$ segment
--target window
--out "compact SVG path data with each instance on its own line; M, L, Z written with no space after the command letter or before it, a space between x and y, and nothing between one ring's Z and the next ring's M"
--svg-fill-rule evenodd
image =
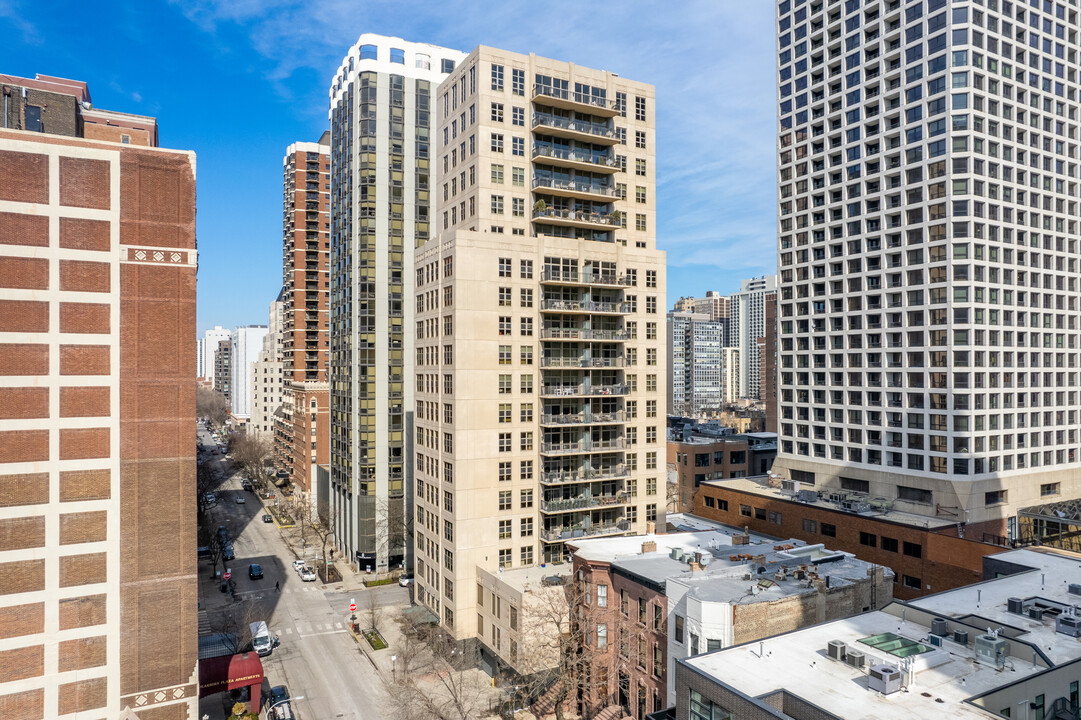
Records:
M500 215L504 213L504 196L500 195L491 195L491 211L493 214Z
M684 617L677 614L675 617L675 642L682 644L684 641Z
M645 131L637 130L635 132L635 148L646 148L646 135Z
M498 305L504 307L510 307L512 304L512 289L508 287L498 287Z
M881 538L881 542L880 546L882 550L892 552L898 552L898 539L883 536Z
M404 50L400 49L392 48L390 50L390 62L397 64L405 64Z
M533 449L533 432L522 432L520 439L520 451L529 451Z
M504 138L502 133L493 133L491 136L491 151L502 153L504 145Z
M504 66L493 64L491 67L491 89L495 91L502 91L504 88Z
M522 403L520 411L520 422L531 422L533 419L533 403Z
M533 376L529 374L523 374L520 379L520 392L524 394L531 394L533 391Z
M996 490L985 492L985 505L992 505L1001 504L1006 502L1006 490Z
M500 512L512 509L512 490L501 490L498 495L499 507Z
M512 528L512 520L499 520L499 539L507 539L511 538L513 533Z
M504 365L509 365L512 361L512 345L500 345L498 351L499 364Z
M493 164L491 167L491 181L496 184L502 184L504 181L504 166L500 164Z
M524 509L533 507L533 489L522 489L520 492L520 507Z
M646 120L646 98L639 96L635 96L635 119L641 121Z
M813 534L817 533L817 522L814 520L804 518L802 521L802 527L803 531L808 533Z
M378 47L375 45L362 45L360 49L360 60L378 60Z
M499 452L511 452L512 448L512 433L499 433L498 438L498 448Z
M922 589L922 582L920 578L907 575L903 575L902 583L905 588L918 590Z
M524 126L525 122L524 118L525 112L524 108L520 107L512 107L512 125L517 126Z
M517 217L523 217L525 213L525 199L516 197L512 199L512 216Z
M639 158L635 160L635 172L636 176L646 176L647 173L646 168L646 159Z
M512 156L525 156L524 147L524 138L516 137L512 137Z
M635 227L636 231L647 231L647 222L646 215L641 213L636 213L635 218Z
M523 546L520 550L520 565L525 566L532 565L534 561L533 558L533 546Z
M781 525L783 522L783 517L781 512L775 511L769 511L769 522L772 524Z
M638 622L644 625L646 621L647 614L646 613L648 602L643 598L638 598Z
M635 191L635 200L637 203L644 204L647 202L647 194L645 186L636 186Z
M524 279L531 279L533 276L533 261L524 259L520 261L520 277ZM531 289L529 294L532 294Z
M508 336L512 334L512 324L510 316L499 316L498 321L499 335L504 336Z
M499 268L499 277L511 277L511 258L499 258L498 262Z
M1041 496L1060 495L1060 483L1049 483L1041 484L1040 489Z
M500 403L498 407L498 423L512 423L512 403Z
M874 534L861 531L859 534L859 541L861 545L872 547L877 547L877 536Z
M520 521L520 537L532 537L534 532L533 518L522 518Z
M922 558L922 546L917 543L911 543L904 540L902 547L904 555L911 557L918 558Z
M836 526L832 524L825 523L821 523L821 534L828 537L836 537Z
M512 469L513 463L509 461L501 461L499 464L499 473L498 478L500 482L508 482L512 480Z
M623 589L620 593L620 612L626 617L629 613L629 596L627 590Z
M663 629L663 620L664 620L662 608L660 604L653 604L653 628L655 631L659 631Z
M529 317L520 318L520 330L522 336L533 336L533 318Z
M597 607L607 607L608 587L607 585L597 585Z
M533 307L533 290L530 288L522 288L520 292L520 306L524 308L529 308Z
M499 549L499 568L507 568L512 566L512 549Z
M520 480L531 480L533 476L533 460L524 460L520 462ZM530 491L530 501L532 498L532 491Z
M521 96L525 96L525 71L521 69L516 69L512 68L512 94Z
M741 503L740 510L740 515L748 517L752 517L752 510L751 506L747 505L742 505Z
M518 167L512 167L512 185L519 187L524 187L525 183L525 172L524 168Z
M897 495L898 499L911 502L925 504L931 504L933 498L932 491L916 488L904 486L897 486Z
M491 105L491 120L494 122L503 122L504 118L504 105L501 103L493 103Z

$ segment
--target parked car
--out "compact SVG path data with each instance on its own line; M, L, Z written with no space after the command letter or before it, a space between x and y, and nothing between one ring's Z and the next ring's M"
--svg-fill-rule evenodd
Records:
M263 579L263 572L261 566L253 563L249 565L249 578L253 580Z
M305 567L306 563L305 560L297 559L292 562L293 569L299 573L302 568Z
M315 571L309 566L305 565L298 571L303 582L313 582L317 581L318 577Z
M237 496L234 501L238 504L245 504L246 500L243 496Z
M243 482L242 483L242 489L246 491L253 491L253 486L251 482L245 481Z
M288 700L289 696L288 692L285 686L276 686L271 689L270 696L267 703L268 711L268 720L293 720L294 716L291 711L291 704Z
M205 502L209 505L216 503L217 499L215 494L208 492L205 496Z
M233 548L232 543L228 543L223 547L222 559L228 561L234 560L235 556Z
M269 514L264 514L262 517L263 522L266 523L272 523L273 521L273 517Z
M413 575L410 573L403 573L399 578L398 584L402 587L407 587L414 582Z

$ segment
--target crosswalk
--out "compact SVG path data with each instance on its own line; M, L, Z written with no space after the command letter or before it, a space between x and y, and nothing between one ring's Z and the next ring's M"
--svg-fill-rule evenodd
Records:
M280 635L290 636L295 634L301 637L306 637L316 635L329 634L339 632L344 632L344 626L342 622L324 623L313 623L297 622L294 627L287 627L280 629L275 629L274 632Z
M307 585L307 584L297 588L286 588L281 592L288 594L298 593L317 592L321 591L324 588L314 585Z

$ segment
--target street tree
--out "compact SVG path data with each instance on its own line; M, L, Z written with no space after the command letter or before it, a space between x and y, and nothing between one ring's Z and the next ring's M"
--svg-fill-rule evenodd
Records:
M229 416L228 403L223 393L202 385L198 385L196 395L196 412L199 417L205 417L216 427L221 427Z
M322 563L322 574L323 582L331 582L331 578L328 574L329 560L328 555L328 548L334 536L333 521L331 515L324 509L318 513L315 521L309 523L310 530L315 535L321 546L321 550L320 559Z
M243 435L234 440L230 449L230 453L234 462L240 465L250 480L261 487L266 485L272 477L273 447L270 441L261 437L252 435Z
M477 666L477 658L474 653L462 649L453 638L437 630L409 628L395 649L398 659L408 658L408 665L399 665L394 690L386 714L395 720L469 720L488 716L491 699L495 694L487 677Z

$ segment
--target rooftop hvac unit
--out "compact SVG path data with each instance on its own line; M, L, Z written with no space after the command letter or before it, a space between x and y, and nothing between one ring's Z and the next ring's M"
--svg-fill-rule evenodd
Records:
M868 674L868 688L879 692L885 695L891 694L901 689L901 674L898 668L894 666L882 664L871 667Z
M929 644L935 647L941 647L944 639L942 635L932 633L928 636Z
M1044 612L1043 608L1033 607L1028 608L1028 615L1031 619L1042 622L1043 618Z
M957 643L963 645L967 645L968 641L968 631L962 630L955 630L953 634L953 640Z
M841 640L832 640L828 642L827 649L828 656L832 659L840 661L844 659L846 651L846 643Z
M819 492L812 490L800 490L798 493L798 501L806 503L816 503L819 498Z
M1075 595L1081 595L1081 584L1068 584L1068 593Z
M1061 615L1056 620L1056 632L1073 637L1081 637L1081 617Z
M856 668L863 668L865 663L866 657L863 652L856 650L848 650L845 657L845 662L849 665Z
M1007 605L1008 612L1019 614L1024 614L1024 604L1022 598L1012 597L1008 598Z
M1005 657L1008 652L1008 643L1002 638L995 635L981 634L974 639L974 653L977 661L1001 669L1004 664Z
M945 636L949 634L949 625L948 620L941 618L933 618L931 624L930 632L936 635Z
M789 493L798 494L800 487L800 482L787 479L781 479L781 490Z

